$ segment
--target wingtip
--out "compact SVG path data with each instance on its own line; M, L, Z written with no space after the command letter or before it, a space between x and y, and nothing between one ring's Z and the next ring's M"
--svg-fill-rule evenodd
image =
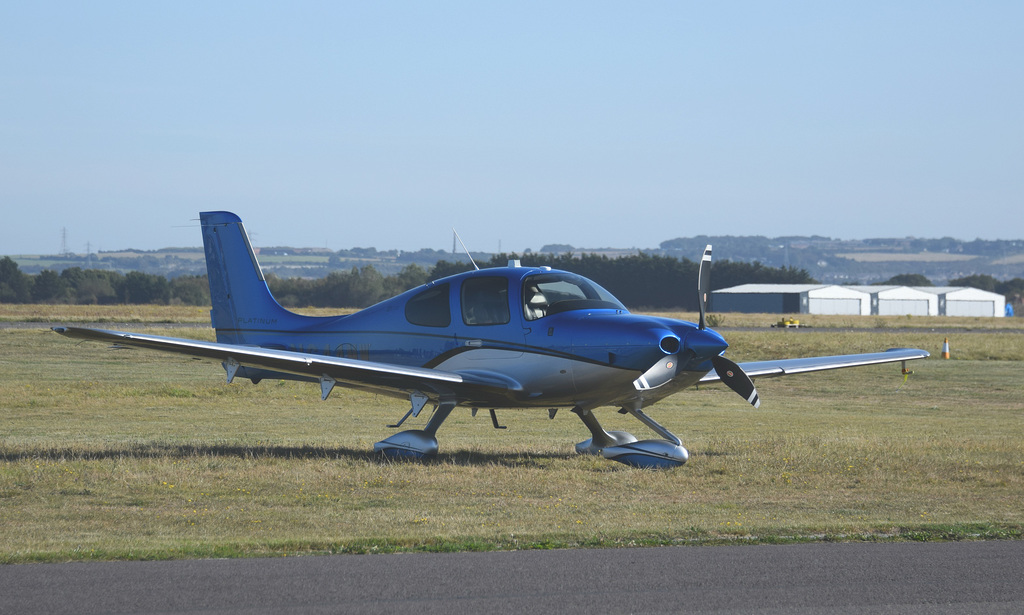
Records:
M911 351L916 353L922 358L927 358L931 356L929 352L925 350L916 348L908 348L901 347L897 348L890 348L885 351L888 352L892 352Z

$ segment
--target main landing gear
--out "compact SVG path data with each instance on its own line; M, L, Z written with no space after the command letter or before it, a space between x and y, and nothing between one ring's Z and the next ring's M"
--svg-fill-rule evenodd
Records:
M593 437L576 445L576 451L580 453L599 454L606 458L639 468L665 468L681 466L688 460L689 453L682 445L680 439L644 413L638 405L623 407L620 412L629 413L665 439L653 439L640 441L630 433L623 431L605 431L591 411L577 406L571 411L577 414L591 433Z
M683 465L688 459L689 454L677 437L647 415L636 404L624 407L619 411L632 415L665 439L639 440L627 431L605 431L591 411L577 406L572 411L581 419L593 436L589 439L576 445L576 452L603 456L609 459L639 468L668 468ZM375 444L374 451L395 458L423 458L435 455L438 450L436 432L458 404L454 399L442 398L424 429L407 430L399 432ZM411 395L411 408L393 428L399 427L411 416L417 416L429 400L428 396L418 392ZM498 423L493 411L491 417L496 429L504 429ZM553 419L555 412L548 411Z
M405 430L374 444L374 451L390 457L401 457L422 458L435 455L438 450L438 443L436 437L437 430L457 405L455 399L441 399L436 410L423 430ZM411 395L412 407L398 423L389 427L397 428L410 416L418 416L422 409L429 400L427 396L418 392Z

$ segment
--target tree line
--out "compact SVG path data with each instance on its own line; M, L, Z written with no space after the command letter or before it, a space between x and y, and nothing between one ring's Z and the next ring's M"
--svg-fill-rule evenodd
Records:
M209 305L210 299L206 275L184 275L169 279L164 276L133 271L124 274L114 271L72 267L59 272L46 270L34 275L24 274L10 257L0 258L0 303L133 304L166 304ZM533 253L522 255L496 255L478 265L482 268L504 266L511 258L519 259L524 266L545 266L574 272L594 280L632 308L698 310L697 284L698 264L688 259L642 253L618 258L589 254L584 255ZM266 275L267 282L276 299L285 307L365 307L432 280L473 269L470 263L441 260L428 270L417 264L406 265L397 275L384 276L371 265L332 273L315 279ZM810 284L817 283L804 269L722 260L712 264L711 290L749 283ZM999 281L989 276L972 276L955 285L974 286L1013 296L1024 288L1024 280Z
M5 256L0 262L0 303L137 304L169 304L208 305L210 300L206 275L186 275L173 278L133 271L124 274L114 271L71 267L59 273L47 269L35 275L22 273L13 259ZM636 307L697 309L697 263L686 259L642 254L619 258L588 254L577 256L570 254L531 254L519 255L493 255L481 268L504 266L510 258L519 258L524 266L545 266L572 271L596 281L628 305ZM385 276L371 266L333 272L316 279L267 275L267 282L276 299L285 307L365 307L432 280L473 269L470 263L441 260L428 270L417 264L406 265L397 275ZM770 283L813 283L806 271L789 268L774 268L761 265L721 261L714 264L713 289L751 282Z
M102 304L167 304L174 303L194 305L201 305L209 302L209 291L206 276L182 276L172 279L161 276L134 271L123 274L116 271L70 267L58 273L51 270L44 270L32 276L21 272L16 262L8 256L0 260L0 303Z

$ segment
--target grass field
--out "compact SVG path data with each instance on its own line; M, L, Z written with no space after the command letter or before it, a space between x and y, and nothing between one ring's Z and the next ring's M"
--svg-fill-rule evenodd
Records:
M138 350L110 350L101 344L72 342L43 328L0 329L0 562L284 555L315 553L536 548L696 543L1021 537L1024 516L1024 335L1008 326L1018 319L992 319L1005 328L950 335L954 360L937 360L944 333L932 326L908 332L868 317L866 326L842 325L806 331L726 330L734 360L921 346L934 358L910 364L916 372L902 388L898 364L758 381L763 407L754 411L723 386L687 391L648 409L652 416L682 437L692 456L687 466L669 471L646 471L572 453L574 443L589 436L577 418L565 410L550 421L544 411L505 411L498 414L507 431L492 430L489 417L458 409L439 431L441 454L433 462L387 462L371 455L372 443L394 432L386 428L406 411L404 402L340 390L321 403L317 385L270 381L227 385L218 365ZM610 409L598 412L606 427L648 436L637 422ZM211 338L211 331L147 328L150 332ZM58 319L74 322L97 320L66 307ZM165 312L133 322L165 323ZM120 314L105 316L111 322L129 321Z

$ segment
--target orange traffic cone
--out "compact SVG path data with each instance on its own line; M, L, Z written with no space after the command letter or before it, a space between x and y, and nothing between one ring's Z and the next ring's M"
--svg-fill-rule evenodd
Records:
M948 338L944 338L944 341L942 349L942 359L949 359L950 357Z

